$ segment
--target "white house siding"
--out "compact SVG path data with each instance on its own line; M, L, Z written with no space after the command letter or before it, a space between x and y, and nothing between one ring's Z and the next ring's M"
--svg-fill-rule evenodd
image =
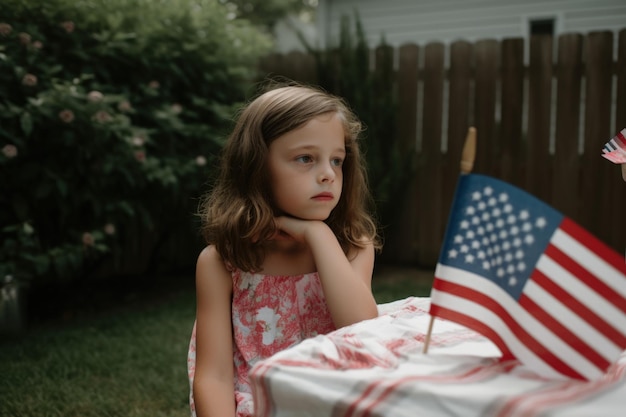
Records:
M341 17L345 15L353 17L357 11L366 32L368 43L372 46L379 44L383 36L388 44L398 46L407 43L424 44L433 41L440 41L446 43L461 39L471 42L485 38L500 39L510 37L528 37L528 21L534 18L552 17L556 19L555 35L572 32L584 33L597 30L610 30L616 32L626 27L626 0L384 0L319 0L317 20L318 35L321 45L332 45L337 42Z

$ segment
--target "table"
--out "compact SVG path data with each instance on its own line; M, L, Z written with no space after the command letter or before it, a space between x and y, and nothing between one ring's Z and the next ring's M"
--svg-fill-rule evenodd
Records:
M497 347L478 333L449 321L435 320L428 354L422 354L424 340L430 318L428 314L429 298L412 297L379 306L379 317L339 329L329 334L309 339L256 364L250 374L258 417L307 416L355 417L360 416L410 417L421 416L558 416L626 416L626 351L601 379L596 381L554 380L542 378L516 361L502 361Z

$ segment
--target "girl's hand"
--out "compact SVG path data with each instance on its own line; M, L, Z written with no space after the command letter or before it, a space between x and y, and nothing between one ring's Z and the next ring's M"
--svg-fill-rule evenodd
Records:
M318 220L304 220L286 216L280 216L275 218L275 222L280 232L275 237L276 240L294 240L298 242L306 242L306 235L307 231L314 227L319 227L325 223Z

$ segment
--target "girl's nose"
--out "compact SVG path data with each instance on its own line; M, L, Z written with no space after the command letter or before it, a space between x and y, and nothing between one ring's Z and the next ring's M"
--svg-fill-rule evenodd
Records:
M320 167L320 171L318 174L318 181L321 183L334 181L336 174L331 163L327 163Z

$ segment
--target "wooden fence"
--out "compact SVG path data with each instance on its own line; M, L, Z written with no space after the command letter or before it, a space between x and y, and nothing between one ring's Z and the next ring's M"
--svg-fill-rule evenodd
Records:
M381 61L392 55L395 78L395 96L397 103L397 131L405 151L413 153L417 169L411 183L397 200L400 212L393 224L385 225L385 249L381 259L386 262L405 263L431 267L436 264L458 175L461 150L468 126L476 126L478 134L478 146L474 172L491 175L516 185L537 196L580 224L619 252L624 253L626 246L626 183L621 180L620 168L600 156L604 143L626 126L626 28L615 37L612 32L561 35L556 39L541 37L530 39L483 40L473 43L458 41L446 47L442 42L424 45L406 44L386 55L384 45L372 50L372 71L393 64ZM313 57L300 51L284 55L273 54L260 63L264 74L280 75L303 82L316 83L317 77Z

